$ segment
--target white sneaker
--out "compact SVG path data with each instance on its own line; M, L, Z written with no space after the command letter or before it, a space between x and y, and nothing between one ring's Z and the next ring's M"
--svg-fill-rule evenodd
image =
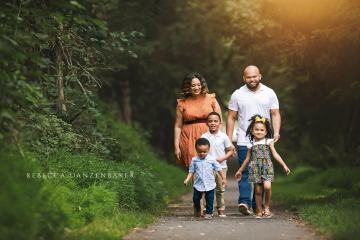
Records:
M244 215L250 215L251 213L248 208L248 206L244 203L240 203L238 206L239 211Z
M205 214L204 219L208 220L212 219L212 214Z

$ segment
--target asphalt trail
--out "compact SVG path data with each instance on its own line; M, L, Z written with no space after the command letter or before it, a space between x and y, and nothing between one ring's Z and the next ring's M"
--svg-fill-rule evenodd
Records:
M235 239L254 240L267 239L265 240L298 239L320 239L313 231L297 220L295 215L287 212L279 206L274 205L271 209L274 215L271 219L256 219L252 216L244 216L238 212L237 206L238 190L236 181L229 181L225 196L227 218L219 218L215 210L214 214L214 218L210 220L205 220L202 218L193 217L192 194L186 194L177 202L169 205L168 211L153 224L144 229L136 228L128 235L123 239L130 240L151 239L156 240L179 239L194 240L209 239L230 240Z

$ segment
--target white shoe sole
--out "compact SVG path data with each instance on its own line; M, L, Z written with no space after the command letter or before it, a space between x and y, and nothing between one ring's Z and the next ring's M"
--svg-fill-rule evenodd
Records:
M250 211L248 209L245 205L239 205L239 207L238 207L240 212L245 215L250 215Z

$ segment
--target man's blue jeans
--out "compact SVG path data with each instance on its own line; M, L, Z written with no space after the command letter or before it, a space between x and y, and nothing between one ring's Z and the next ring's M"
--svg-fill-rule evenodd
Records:
M248 182L248 167L246 167L242 173L242 177L238 184L240 196L239 195L238 204L243 203L247 204L248 207L253 207L251 208L256 209L256 205L255 200L252 195L253 191L252 190L252 184ZM237 145L237 152L240 166L241 166L245 159L248 151L247 146L241 146Z
M204 192L205 193L206 207L206 214L212 214L213 212L214 194L214 188L213 190L207 191ZM193 188L193 198L194 206L197 212L200 212L200 202L202 195L203 192L201 192L199 191L195 188Z

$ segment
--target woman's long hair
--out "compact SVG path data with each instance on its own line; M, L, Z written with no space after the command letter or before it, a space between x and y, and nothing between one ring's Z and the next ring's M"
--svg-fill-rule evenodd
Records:
M184 99L192 95L191 90L191 85L192 79L197 78L200 80L201 86L201 94L204 95L209 92L208 89L208 87L205 78L199 73L191 73L187 75L186 75L184 79L183 80L181 90L181 97Z

